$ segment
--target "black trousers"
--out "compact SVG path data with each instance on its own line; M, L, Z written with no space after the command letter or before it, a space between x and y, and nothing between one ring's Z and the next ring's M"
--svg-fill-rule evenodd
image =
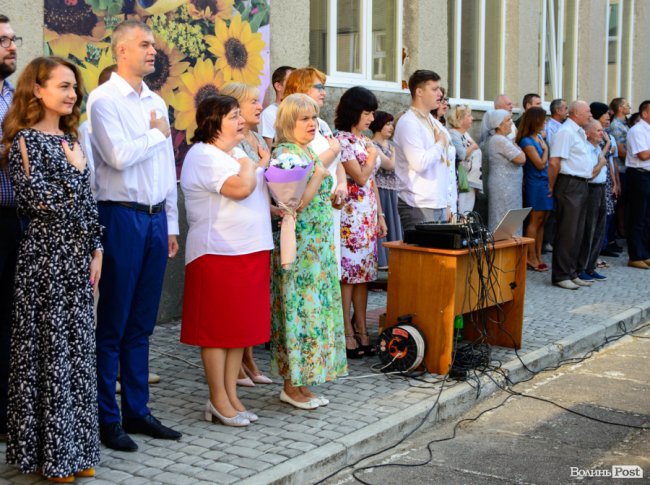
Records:
M587 204L589 189L587 180L566 175L559 174L554 189L556 221L557 221L555 238L553 245L552 270L552 281L557 282L576 278L578 274L578 258L585 225L585 209Z
M587 204L585 211L585 226L578 262L578 273L583 271L590 272L594 271L596 267L597 261L605 235L607 212L606 206L605 183L601 184L589 184Z
M0 211L0 331L0 433L6 433L7 400L8 388L10 342L12 315L12 307L14 291L14 279L21 229L21 225L15 210L2 207Z
M626 227L629 257L631 261L645 260L650 259L650 172L629 167L626 170L627 199L626 204Z

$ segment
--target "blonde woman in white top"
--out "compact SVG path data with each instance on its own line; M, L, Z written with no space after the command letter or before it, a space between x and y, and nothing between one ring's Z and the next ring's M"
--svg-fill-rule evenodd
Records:
M244 137L237 146L256 164L269 159L270 152L264 138L256 131L261 120L262 106L259 98L260 93L257 87L241 83L229 83L221 90L221 94L234 97L238 101L240 108L240 113L244 120ZM253 353L253 347L247 347L244 352L243 360L237 381L238 386L253 387L257 384L271 384L273 380L262 374L255 361Z

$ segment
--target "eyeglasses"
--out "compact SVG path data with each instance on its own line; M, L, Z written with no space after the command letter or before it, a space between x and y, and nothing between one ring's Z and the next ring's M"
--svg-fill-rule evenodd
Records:
M441 103L443 103L448 104L449 102L449 98L447 97L445 97L441 99Z
M4 48L8 48L10 47L12 42L17 46L15 47L20 47L22 44L22 37L10 37L2 36L4 37L0 37L0 45Z
M325 85L321 83L317 83L319 84L314 84L313 87L314 88L320 91L325 91Z

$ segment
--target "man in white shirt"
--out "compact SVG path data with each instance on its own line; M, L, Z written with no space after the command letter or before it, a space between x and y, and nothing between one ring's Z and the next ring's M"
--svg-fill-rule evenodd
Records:
M579 251L585 227L585 210L589 192L588 181L592 179L594 166L591 146L587 141L583 127L592 119L589 104L578 99L569 105L569 117L555 135L551 146L548 171L549 181L549 192L555 197L557 226L553 247L552 272L552 284L565 289L577 289L581 286L588 286L592 283L579 279L577 270Z
M550 104L550 108L551 115L545 124L545 132L547 144L550 146L553 136L563 124L568 115L568 105L564 99L555 99Z
M630 129L627 135L626 146L627 150L625 162L626 167L627 199L626 209L627 221L627 236L629 260L628 266L643 269L650 269L650 100L645 100L639 106L640 121Z
M281 66L274 70L271 81L275 93L275 101L264 109L261 115L259 128L259 132L265 140L270 149L275 135L275 122L279 105L284 96L284 90L288 77L295 68L288 66Z
M605 156L610 148L609 138L603 149L600 144L605 134L601 123L595 119L591 119L584 128L591 150L592 162L594 166L592 173L593 177L588 184L588 195L585 210L585 227L579 252L578 265L578 277L585 281L605 281L607 277L596 272L596 265L605 234L606 220L606 196L605 191L607 172L607 160ZM599 108L600 103L591 103L592 114Z
M449 157L450 142L440 122L429 113L438 107L442 94L440 87L440 76L433 71L425 70L418 70L409 78L409 88L412 98L411 107L398 120L393 138L396 148L395 173L402 187L398 195L398 210L403 231L414 229L416 224L426 221L446 221L450 219L453 201L449 191L450 175L450 166L456 162Z
M113 33L112 46L118 69L108 81L93 91L88 98L91 142L96 175L95 182L100 222L106 228L103 242L105 252L97 319L97 357L100 439L107 447L122 451L135 451L138 447L126 432L143 434L162 439L179 439L181 434L161 424L149 411L148 366L149 338L155 326L167 259L176 256L178 224L176 173L166 104L145 85L143 78L154 71L155 50L153 33L146 24L130 19L117 26ZM118 363L120 367L122 392L121 418L115 395Z

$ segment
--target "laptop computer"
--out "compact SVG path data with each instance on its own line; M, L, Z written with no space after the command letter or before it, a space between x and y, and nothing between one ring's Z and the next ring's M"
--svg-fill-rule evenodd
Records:
M517 230L521 228L525 219L531 210L531 206L526 208L516 209L512 209L507 212L496 227L493 233L494 242L512 238Z

